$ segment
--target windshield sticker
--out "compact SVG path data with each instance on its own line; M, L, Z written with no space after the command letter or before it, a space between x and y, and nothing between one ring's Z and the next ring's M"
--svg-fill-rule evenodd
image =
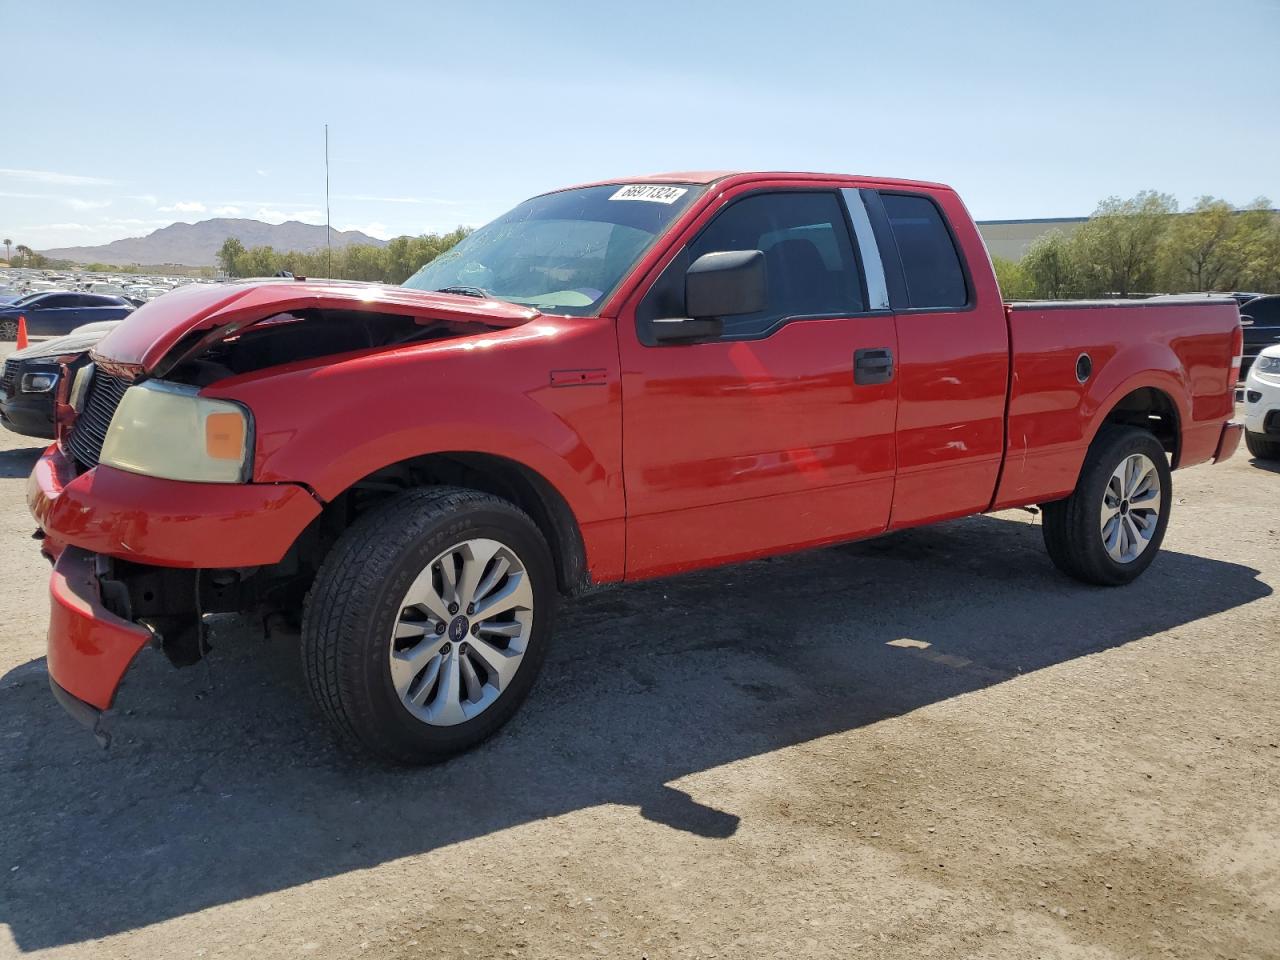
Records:
M671 204L688 192L689 188L655 184L624 186L610 197L610 200L635 200Z

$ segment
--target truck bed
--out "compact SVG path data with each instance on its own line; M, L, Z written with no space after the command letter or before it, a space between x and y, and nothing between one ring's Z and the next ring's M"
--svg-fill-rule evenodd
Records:
M1014 302L1006 306L1010 335L1011 370L1006 439L1006 462L993 507L1051 500L1071 493L1089 442L1101 418L1134 388L1155 389L1165 394L1176 415L1180 435L1172 454L1175 468L1203 462L1213 457L1223 422L1234 412L1234 382L1229 373L1234 357L1233 335L1240 325L1236 301L1226 298L1184 302L1123 300ZM1087 358L1088 374L1082 381L1076 374L1081 358ZM1124 336L1117 336L1117 325L1123 324Z

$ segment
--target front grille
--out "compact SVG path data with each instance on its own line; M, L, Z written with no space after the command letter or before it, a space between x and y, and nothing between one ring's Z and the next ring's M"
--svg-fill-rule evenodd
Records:
M65 443L73 457L82 469L88 469L98 464L103 444L114 413L124 394L131 384L128 380L108 374L99 368L95 372L88 389L83 408L77 417Z
M0 375L0 393L7 395L11 395L16 393L16 384L18 373L18 362L13 360L7 360L4 364L2 377Z

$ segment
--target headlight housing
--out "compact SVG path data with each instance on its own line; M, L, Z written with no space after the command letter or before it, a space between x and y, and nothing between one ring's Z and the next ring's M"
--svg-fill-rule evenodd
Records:
M216 483L246 483L252 474L253 426L250 411L236 402L200 397L195 387L152 380L128 388L116 409L101 450L100 463L133 473L175 480Z
M1255 362L1254 367L1259 373L1274 375L1280 375L1280 357L1272 356L1259 356Z
M34 372L23 374L20 380L19 389L21 393L46 393L52 391L57 384L58 374L54 372Z

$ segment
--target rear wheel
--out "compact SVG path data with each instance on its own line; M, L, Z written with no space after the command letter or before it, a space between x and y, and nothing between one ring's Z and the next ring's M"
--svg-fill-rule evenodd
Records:
M508 720L526 696L545 656L557 599L552 560L546 542L532 520L512 504L487 494L450 487L409 491L359 519L336 544L317 576L304 611L302 638L304 667L314 698L344 741L392 762L421 763L439 760L478 744Z
M1165 533L1172 505L1171 472L1162 445L1148 431L1131 427L1105 427L1091 446L1072 496L1043 506L1043 536L1050 558L1061 571L1080 581L1100 585L1119 585L1132 581L1150 565L1159 549Z
M0 319L0 341L16 341L17 337L17 321L10 319Z
M1251 455L1257 459L1268 460L1280 459L1280 441L1270 439L1262 434L1246 431L1245 439L1247 447Z

